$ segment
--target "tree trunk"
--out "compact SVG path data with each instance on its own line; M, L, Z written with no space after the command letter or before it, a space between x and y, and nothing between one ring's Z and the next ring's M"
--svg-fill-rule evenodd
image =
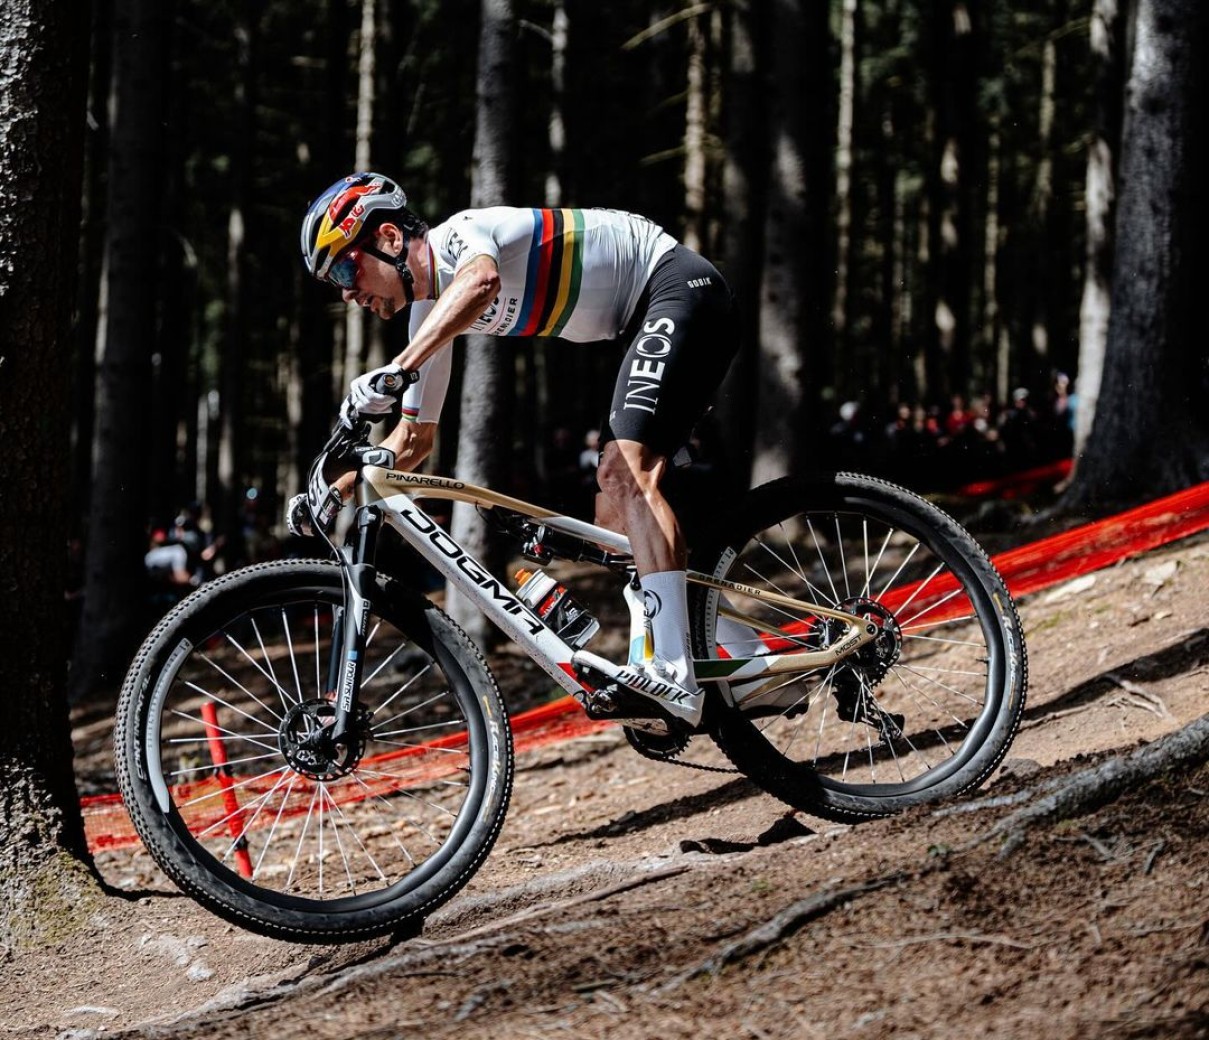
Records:
M144 570L148 494L147 441L151 362L156 332L155 258L160 237L159 187L167 33L172 6L155 0L118 0L114 9L114 76L111 99L112 120L107 212L108 226L104 264L104 302L97 348L98 361L93 486L88 530L84 613L70 680L74 696L81 696L100 685L118 683L143 626Z
M933 329L926 347L929 389L936 395L969 394L970 358L969 347L973 281L972 274L976 264L973 200L980 185L979 134L977 115L979 33L973 19L977 9L963 0L950 0L936 6L930 33L932 52L929 63L938 72L932 84L935 126L929 183L929 252L935 296L932 302Z
M8 0L0 9L0 173L10 204L0 208L0 326L6 334L0 364L0 485L5 489L0 499L0 624L7 650L0 657L0 757L5 767L0 799L0 952L36 941L46 928L78 920L83 898L95 888L83 864L87 853L72 771L67 704L64 693L67 628L64 598L68 503L63 478L68 466L69 324L78 250L89 23L68 0Z
M900 293L898 280L901 276L901 265L898 252L900 221L899 194L899 171L893 163L880 163L876 173L878 198L877 215L877 232L881 245L879 272L878 298L871 322L872 330L869 369L880 400L884 398L890 405L897 405L902 398L899 365L900 345L896 340L896 307ZM893 106L887 102L882 112L882 143L887 155L892 153L895 124Z
M764 32L766 9L761 0L739 0L730 6L729 48L725 97L725 156L722 177L722 205L725 215L721 236L722 272L735 296L739 328L739 351L717 395L717 412L721 428L727 431L728 464L737 482L746 487L750 482L753 443L756 423L755 388L759 356L759 299L762 274L764 225L762 220L767 194L769 145L765 122L767 89Z
M295 281L298 303L298 353L291 355L291 381L296 387L299 422L293 429L294 442L292 471L298 472L299 482L290 486L291 493L302 489L310 463L322 445L335 416L335 403L346 391L342 364L337 367L334 341L336 305L307 277L299 273ZM311 159L308 181L315 195L335 177L332 171L342 167L343 130L347 122L347 101L342 88L350 28L347 5L340 0L327 0L324 6L323 38L324 42L323 105L305 125L310 132L305 147Z
M1095 124L1088 147L1085 199L1086 223L1086 247L1083 290L1080 309L1079 350L1076 390L1079 399L1075 414L1075 463L1085 450L1097 406L1103 369L1111 303L1112 227L1115 205L1115 160L1119 149L1123 68L1123 21L1119 15L1119 0L1095 0L1091 26L1091 48L1096 60Z
M181 216L188 210L187 166L189 149L185 130L193 124L185 90L179 78L173 78L167 98L169 135L160 177L165 230L161 237L160 295L161 304L156 347L153 358L153 399L150 406L151 434L147 461L150 479L149 516L161 523L169 523L181 507L197 496L188 481L196 469L180 460L183 418L196 410L197 382L190 363L191 324L199 308L196 290L196 260L186 238Z
M247 374L250 368L248 326L252 288L248 283L248 262L252 235L248 226L252 219L254 150L256 140L258 91L257 66L261 18L264 0L249 0L237 8L236 33L236 56L238 70L234 114L240 130L232 138L230 153L230 207L227 216L226 307L220 365L220 430L218 472L221 502L215 513L224 542L222 553L226 570L247 563L243 532L244 485L248 468L245 399Z
M707 98L707 35L701 14L687 20L688 51L685 129L684 136L684 205L685 217L683 243L698 253L705 251L706 172Z
M981 334L983 385L992 385L997 400L1001 402L1008 400L1010 375L1009 338L1003 334L998 295L998 266L1000 239L999 206L1001 137L997 120L992 127L989 140L986 185L986 208L983 259L983 277Z
M86 515L92 468L95 391L95 360L101 279L105 240L105 201L109 139L108 107L111 73L112 35L112 0L102 0L92 5L92 17L88 87L82 223L79 270L78 315L73 331L72 363L73 387L71 406L72 438L71 479L80 496L72 525L81 524Z
M361 15L358 50L358 83L355 146L353 166L357 172L370 170L372 133L375 97L375 0L361 0ZM367 324L370 319L368 312L353 302L345 305L345 330L344 383L349 383L364 372L377 365L371 364L367 342Z
M1195 0L1138 0L1123 125L1112 298L1102 386L1092 430L1075 478L1062 503L1067 508L1105 507L1167 493L1209 478L1209 409L1205 408L1207 319L1192 272L1192 258L1200 249L1205 223L1203 155L1192 147L1204 124L1204 73L1209 15Z
M854 120L857 76L856 43L857 0L842 0L840 22L840 62L838 92L838 112L835 155L835 201L836 267L832 314L832 323L838 343L843 342L848 322L848 301L852 227L852 176L854 149Z
M1017 382L1033 389L1043 386L1051 352L1050 320L1048 284L1056 276L1049 232L1052 216L1054 185L1053 133L1055 114L1056 45L1052 39L1047 39L1042 46L1041 87L1039 98L1037 150L1039 155L1028 212L1028 222L1036 231L1039 248L1035 251L1029 273L1030 333L1018 362Z
M470 203L475 207L504 204L508 199L510 154L514 118L512 85L515 24L512 0L482 0L477 86L477 115ZM460 480L477 485L498 486L505 480L512 437L510 420L514 367L513 353L506 344L487 336L468 336L462 387L457 470ZM451 533L467 550L493 571L503 562L475 508L465 503L455 503ZM473 640L482 646L494 632L481 614L451 589L446 608Z
M769 136L772 152L764 235L764 258L760 305L761 359L758 372L757 423L752 481L756 483L794 472L799 460L799 448L806 422L818 411L807 404L820 386L819 372L810 370L808 355L818 357L821 335L819 300L824 296L817 266L826 254L819 232L819 214L826 211L823 179L812 146L817 144L821 129L810 121L825 109L807 77L824 65L827 38L824 6L813 5L807 10L790 0L778 0L771 10L771 64L776 90L768 101Z
M894 182L893 222L892 239L893 267L891 297L889 304L891 315L891 333L889 346L895 361L894 376L900 400L920 400L919 388L915 385L912 353L914 341L910 334L913 319L911 286L914 268L910 261L910 247L908 211L908 173L902 169L895 171Z
M544 196L546 205L552 207L561 206L563 195L563 175L565 158L566 131L563 113L565 94L567 48L568 40L568 14L565 0L554 0L553 6L551 35L550 110L548 121L549 168L546 175Z

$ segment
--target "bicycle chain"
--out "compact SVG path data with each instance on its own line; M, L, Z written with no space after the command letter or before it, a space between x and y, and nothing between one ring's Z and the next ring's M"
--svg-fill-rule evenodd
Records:
M726 774L737 774L740 772L737 768L731 767L720 767L679 760L678 758L674 757L664 761L685 768L708 772Z
M644 746L644 739L650 736L628 726L623 726L623 731L631 748L644 757L657 762L708 772L734 774L740 771L732 767L719 767L684 761L679 758L687 749L692 739L692 733L677 740L677 746L671 746L665 751L660 751L648 744Z

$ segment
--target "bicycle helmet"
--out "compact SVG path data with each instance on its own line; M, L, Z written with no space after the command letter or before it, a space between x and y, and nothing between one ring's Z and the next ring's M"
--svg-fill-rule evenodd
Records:
M330 186L311 204L302 222L300 243L303 261L310 274L319 280L332 281L345 288L351 287L351 279L339 278L340 258L356 246L396 267L410 291L411 276L406 267L406 245L400 257L392 257L361 241L384 222L396 223L408 240L426 229L424 222L406 206L407 197L399 185L382 174L371 172L359 172L341 179Z

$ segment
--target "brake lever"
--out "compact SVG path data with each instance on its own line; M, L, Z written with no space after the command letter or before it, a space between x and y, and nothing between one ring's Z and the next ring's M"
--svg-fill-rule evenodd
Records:
M374 466L386 469L394 469L396 461L396 453L388 448L372 446L360 446L353 449L351 453L352 457L357 460L359 466Z

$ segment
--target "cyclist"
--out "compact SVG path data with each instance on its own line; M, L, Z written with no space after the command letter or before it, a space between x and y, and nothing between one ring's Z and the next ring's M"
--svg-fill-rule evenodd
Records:
M716 268L644 217L613 210L493 207L459 212L431 229L410 208L399 184L378 173L362 172L337 181L312 203L302 223L301 252L309 273L340 288L344 299L387 319L410 307L410 343L387 365L354 379L344 413L383 414L393 409L396 399L376 392L370 382L383 373L415 372L419 378L402 397L402 420L382 443L396 452L400 468L414 469L430 451L449 379L451 340L463 333L557 337L582 342L620 339L629 345L617 378L608 419L601 430L596 523L625 533L630 540L653 636L654 657L638 664L634 688L659 698L674 715L696 725L703 700L687 645L686 550L680 527L660 488L670 458L687 440L730 364L737 342L731 293Z

